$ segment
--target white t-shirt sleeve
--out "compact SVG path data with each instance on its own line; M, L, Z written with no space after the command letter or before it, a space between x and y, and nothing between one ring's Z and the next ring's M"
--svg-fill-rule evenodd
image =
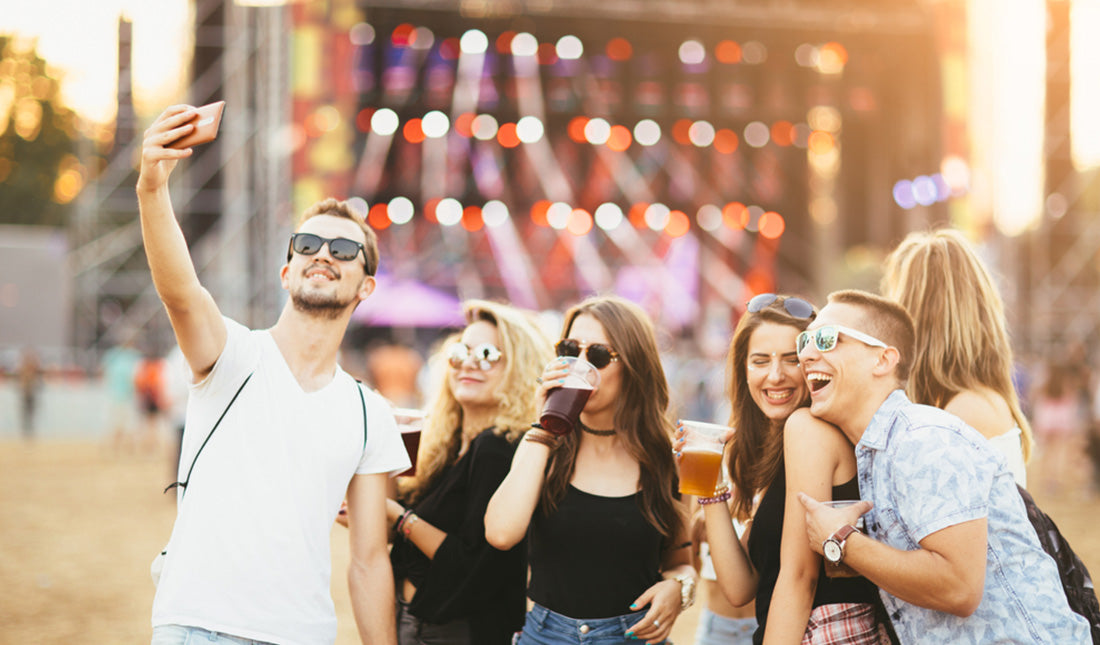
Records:
M230 394L236 391L247 376L255 370L259 362L261 350L258 342L250 342L250 335L253 331L233 320L223 316L227 334L225 346L210 372L205 378L191 386L191 393L200 397L209 395L216 396L227 390Z
M406 470L412 466L395 420L392 407L380 394L364 386L356 384L364 391L367 409L367 442L355 474L368 474L387 473L393 476Z

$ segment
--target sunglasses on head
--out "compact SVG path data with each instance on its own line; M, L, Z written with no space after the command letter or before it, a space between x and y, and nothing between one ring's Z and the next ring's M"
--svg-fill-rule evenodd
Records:
M810 303L800 298L794 297L783 297L782 304L787 313L793 317L800 319L808 319L814 316L814 308ZM780 296L773 293L766 293L762 294L758 294L748 301L747 306L747 311L754 314L759 312L773 304Z
M291 236L288 252L287 261L291 260L293 253L309 256L317 254L326 243L329 247L329 253L334 259L342 261L352 261L363 251L365 261L365 248L363 244L347 238L327 238L311 233L296 233Z
M483 371L488 371L501 359L502 353L496 346L490 343L482 343L472 348L464 343L457 342L450 345L447 350L447 359L452 368L459 369L469 358L473 358L477 367Z
M618 360L619 356L617 352L606 345L598 343L585 343L569 338L558 341L554 348L558 357L579 357L583 350L588 362L598 369L603 369L612 362Z
M841 333L871 346L885 348L889 347L886 343L857 330L838 325L827 325L816 329L803 331L797 337L797 352L800 356L812 340L818 352L829 352L836 348L838 342L838 338Z

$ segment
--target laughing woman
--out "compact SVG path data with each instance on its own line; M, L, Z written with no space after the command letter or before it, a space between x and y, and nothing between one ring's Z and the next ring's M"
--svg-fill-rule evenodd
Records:
M638 306L617 297L599 297L584 301L567 312L557 351L559 356L582 356L600 370L600 382L581 412L577 430L561 438L539 429L530 430L517 450L511 470L489 504L486 519L487 538L496 548L509 549L529 535L530 578L527 592L534 605L528 613L518 645L663 643L679 614L692 600L695 581L682 503L675 497L675 466L671 452L668 385L660 361L652 322ZM558 360L547 366L538 395L539 402L566 374Z
M459 340L444 347L442 357L448 362L429 414L415 480L403 487L402 498L409 508L389 499L386 515L396 528L391 557L398 595L398 636L400 645L506 645L523 624L526 562L522 543L500 551L486 543L483 519L487 502L508 471L516 446L536 411L532 398L540 368L552 357L550 341L525 313L503 304L469 300L464 307L468 323Z
M876 615L877 589L864 578L830 578L821 558L807 547L803 510L795 496L801 491L819 500L859 499L853 447L838 429L811 416L804 408L808 402L808 388L799 366L796 339L817 314L812 305L798 298L763 293L751 299L734 333L727 366L732 407L731 427L736 428L727 463L734 488L699 501L705 512L707 538L718 584L730 602L737 607L755 599L758 627L753 636L753 643L815 644L877 644L890 642ZM743 543L736 536L732 522L734 518L750 524ZM725 502L732 498L732 510Z

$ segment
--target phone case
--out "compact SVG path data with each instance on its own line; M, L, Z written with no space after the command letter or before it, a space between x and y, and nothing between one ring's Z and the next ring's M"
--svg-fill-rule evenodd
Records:
M225 100L198 107L196 116L189 122L195 125L195 129L190 133L167 145L166 147L176 149L182 149L210 142L216 138L225 104Z

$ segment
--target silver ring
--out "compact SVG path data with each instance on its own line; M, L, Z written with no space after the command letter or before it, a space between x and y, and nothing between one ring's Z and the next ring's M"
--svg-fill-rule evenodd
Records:
M653 622L653 626L655 627L659 627L660 625L659 621L656 618Z
M539 377L536 377L536 380L537 384L542 384L543 382L543 380L540 375Z

